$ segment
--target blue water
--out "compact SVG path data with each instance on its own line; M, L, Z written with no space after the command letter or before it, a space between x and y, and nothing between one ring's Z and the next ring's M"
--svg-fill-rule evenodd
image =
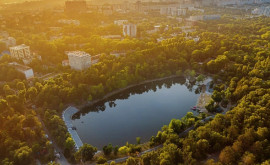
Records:
M199 95L194 92L191 86L189 90L180 78L177 79L167 80L161 82L157 82L139 86L131 89L115 96L94 107L89 107L87 112L80 115L79 119L74 119L73 122L82 141L97 147L100 149L109 143L120 146L125 145L126 142L132 143L136 143L136 137L141 137L141 142L146 142L160 130L163 125L169 124L170 120L174 118L182 118L187 112L191 111L190 108L195 105ZM105 104L104 111L94 112L90 112L99 107ZM110 103L114 102L114 106L110 107Z

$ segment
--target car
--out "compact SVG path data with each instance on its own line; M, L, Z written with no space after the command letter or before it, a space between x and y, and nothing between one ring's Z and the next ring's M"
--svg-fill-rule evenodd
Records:
M60 159L61 157L60 153L56 153L55 156L56 158Z

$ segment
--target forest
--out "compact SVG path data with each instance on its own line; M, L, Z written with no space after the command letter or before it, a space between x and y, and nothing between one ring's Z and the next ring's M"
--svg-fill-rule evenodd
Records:
M5 165L16 164L29 164L37 158L46 161L53 160L53 147L44 132L42 121L63 151L66 157L72 162L83 160L87 161L92 159L96 148L86 144L75 154L74 142L70 137L62 119L61 114L65 107L70 104L80 105L99 98L112 91L147 80L174 75L183 75L187 77L195 76L193 72L212 76L216 84L214 93L222 98L214 97L213 99L218 102L221 100L236 106L224 115L220 114L206 124L198 123L198 118L188 114L186 118L172 120L170 124L164 127L154 136L150 140L152 147L162 143L164 148L137 157L133 155L141 149L129 143L126 147L126 154L132 155L125 163L129 165L142 163L146 165L159 164L163 165L182 164L270 164L270 130L270 59L269 55L270 27L270 19L262 17L247 19L233 19L226 17L218 21L195 24L197 31L193 32L192 36L199 36L201 40L197 42L185 38L185 34L157 43L149 40L126 39L115 43L121 51L124 47L128 52L126 56L117 57L107 54L102 55L99 62L83 72L62 68L61 74L48 80L36 79L27 82L19 73L6 66L10 59L5 57L0 60L0 71L14 73L11 78L7 78L0 85L0 162ZM62 48L56 45L41 44L36 41L38 50L45 50L43 56L59 62L64 57L59 57L57 50ZM179 138L178 134L192 124L196 124L196 129L189 132L187 136ZM107 42L98 38L93 43L103 43L102 48L95 44L96 49L90 51L98 53ZM106 146L104 152L108 150L112 152L112 146ZM125 151L124 145L121 151ZM84 41L91 44L89 40Z

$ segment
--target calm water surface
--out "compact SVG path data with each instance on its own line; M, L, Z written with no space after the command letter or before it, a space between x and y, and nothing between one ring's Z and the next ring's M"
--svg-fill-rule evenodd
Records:
M162 126L169 124L170 120L174 118L182 118L187 112L191 111L190 108L195 105L199 94L195 94L194 89L190 84L185 83L185 79L181 78L172 79L156 82L138 86L116 95L113 97L93 107L86 107L81 114L77 114L73 122L81 139L84 143L88 143L101 149L105 145L109 143L120 146L124 145L127 141L130 143L136 143L136 137L141 137L141 142L146 142L161 129Z

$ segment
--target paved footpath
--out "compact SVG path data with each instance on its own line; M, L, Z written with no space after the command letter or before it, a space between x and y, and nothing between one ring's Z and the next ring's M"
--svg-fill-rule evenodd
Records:
M71 136L73 139L75 143L75 148L78 150L82 145L83 147L83 144L79 136L73 126L71 117L76 113L78 112L78 109L74 107L71 106L69 107L63 112L62 117L67 127L68 131L71 135Z

